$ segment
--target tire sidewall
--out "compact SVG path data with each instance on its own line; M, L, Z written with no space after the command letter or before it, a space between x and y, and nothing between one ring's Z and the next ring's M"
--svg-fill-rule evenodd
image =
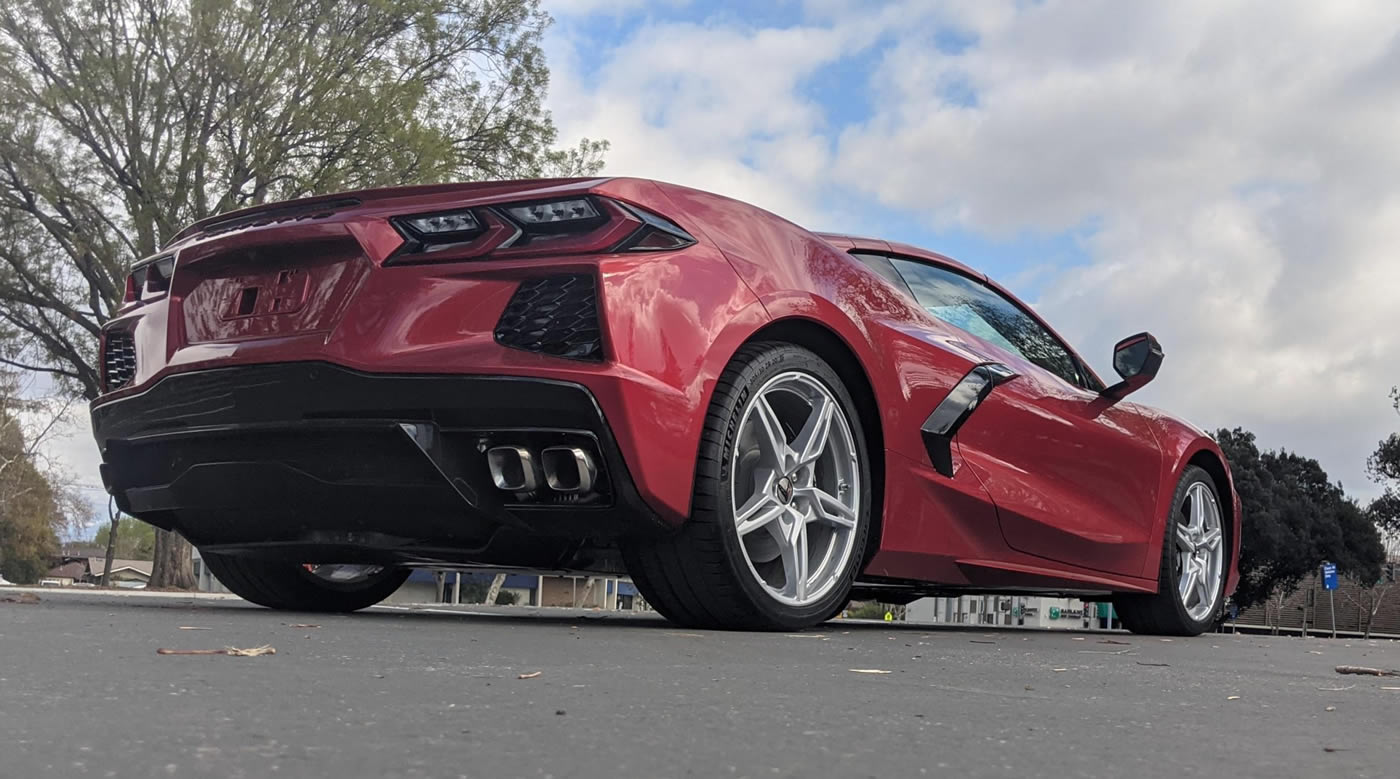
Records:
M698 475L713 478L715 486L713 520L718 523L727 561L736 580L754 609L762 613L766 621L795 628L826 620L848 601L850 589L864 561L869 532L872 490L869 457L863 430L852 398L835 371L817 355L800 347L780 343L743 366L734 382L737 391L711 411L720 416L724 436L719 463L701 461L701 470L709 469L716 472ZM775 600L757 580L752 571L737 531L732 502L733 456L743 415L759 388L777 374L799 371L821 382L837 400L854 440L861 483L860 497L857 507L857 524L851 552L838 582L819 600L799 608Z

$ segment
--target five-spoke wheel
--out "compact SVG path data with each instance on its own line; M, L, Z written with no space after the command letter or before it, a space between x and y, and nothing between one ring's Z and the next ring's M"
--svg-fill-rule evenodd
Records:
M830 389L811 374L791 370L769 379L751 398L743 413L732 457L731 499L736 527L749 570L775 599L801 607L821 599L838 583L854 549L861 487L856 449L848 418Z
M691 519L674 536L632 541L623 550L631 576L650 604L673 621L699 627L766 629L795 629L823 622L844 606L865 552L870 510L870 466L859 416L847 386L829 364L807 349L784 343L755 343L740 350L717 383L700 444Z
M1180 518L1175 527L1178 573L1177 580L1178 594L1187 613L1195 620L1204 620L1213 614L1218 600L1224 568L1223 532L1218 501L1206 482L1191 483L1186 492L1186 499L1179 507Z
M1137 633L1180 635L1198 635L1210 627L1220 610L1223 597L1230 540L1227 533L1220 498L1213 477L1201 468L1193 465L1186 468L1173 496L1172 509L1167 519L1158 579L1160 589L1154 594L1126 594L1117 596L1114 601L1118 615L1125 627Z

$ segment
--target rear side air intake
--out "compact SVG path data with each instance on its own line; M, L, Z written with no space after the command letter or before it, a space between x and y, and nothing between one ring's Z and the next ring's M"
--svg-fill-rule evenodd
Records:
M104 391L112 391L125 386L134 379L136 372L136 353L133 334L126 330L114 329L105 332L103 336L102 383Z
M585 274L571 274L545 277L523 282L511 298L494 331L495 340L503 346L570 359L601 362L603 355L594 276Z

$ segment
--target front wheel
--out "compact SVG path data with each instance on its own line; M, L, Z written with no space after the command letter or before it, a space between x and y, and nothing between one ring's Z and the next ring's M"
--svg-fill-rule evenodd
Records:
M253 557L203 553L202 558L212 574L233 593L253 603L277 610L323 612L352 612L375 605L391 595L406 581L410 573L407 569L360 565L319 565Z
M1222 608L1230 545L1219 495L1210 474L1196 466L1187 466L1174 495L1171 514L1167 517L1159 576L1158 593L1151 595L1120 595L1115 600L1115 606L1124 626L1134 633L1189 636L1200 635L1213 625Z
M702 433L690 519L678 532L665 538L631 543L623 550L629 572L647 601L668 619L686 626L735 629L794 630L829 620L844 606L863 557L870 523L870 464L858 416L850 394L833 369L815 353L795 345L771 342L751 344L740 350L718 381Z

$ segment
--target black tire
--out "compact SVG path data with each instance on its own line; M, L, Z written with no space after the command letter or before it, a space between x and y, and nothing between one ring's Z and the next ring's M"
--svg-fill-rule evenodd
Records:
M788 343L758 342L741 348L718 380L705 421L697 461L691 517L678 532L659 539L635 540L623 545L623 556L630 575L644 598L666 619L688 628L766 630L795 630L819 624L837 615L849 600L849 592L864 558L870 523L870 462L860 420L850 394L833 369L814 352ZM730 464L741 415L753 392L773 376L796 369L820 380L839 402L855 442L861 485L852 552L835 585L820 600L802 607L785 604L769 595L750 572L735 524L730 494Z
M386 568L360 581L349 583L338 583L319 578L296 562L201 552L202 558L212 574L233 593L253 603L277 610L337 613L353 612L379 603L396 591L408 578L410 570L398 568Z
M1115 597L1114 606L1123 626L1133 633L1153 635L1196 636L1208 631L1217 621L1226 601L1223 591L1227 575L1221 575L1214 608L1199 621L1189 614L1176 586L1177 576L1175 531L1183 517L1179 511L1192 484L1203 483L1219 506L1220 497L1211 476L1198 466L1187 466L1174 494L1169 515L1164 523L1164 538L1158 576L1158 592L1150 595L1126 594ZM1222 520L1223 548L1231 549L1230 528ZM1228 571L1228 551L1224 570Z

